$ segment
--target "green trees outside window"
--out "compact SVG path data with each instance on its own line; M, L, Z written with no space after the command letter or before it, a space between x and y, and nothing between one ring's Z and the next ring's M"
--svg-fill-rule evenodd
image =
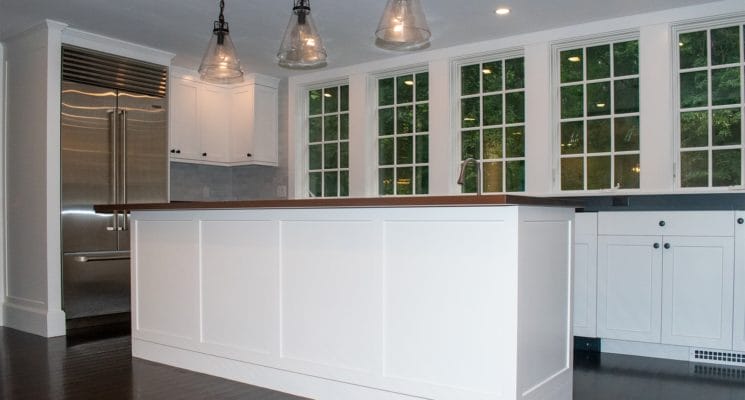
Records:
M307 121L308 143L308 194L315 197L336 197L349 196L349 85L337 85L308 91L308 117Z
M678 33L678 92L679 98L678 129L680 150L678 163L679 167L680 186L684 188L742 186L743 149L743 77L745 62L743 58L744 46L743 25L729 26Z
M563 50L559 51L559 102L560 182L561 190L595 190L612 188L627 189L636 189L640 187L640 141L638 40L626 40Z
M478 165L470 164L467 168L462 192L473 193L477 191L478 168L481 168L482 186L483 192L521 192L525 190L525 94L524 57L500 59L460 66L460 126L461 160L472 158L482 161Z
M428 72L420 72L378 79L378 186L380 195L403 195L428 194L429 188L429 77Z

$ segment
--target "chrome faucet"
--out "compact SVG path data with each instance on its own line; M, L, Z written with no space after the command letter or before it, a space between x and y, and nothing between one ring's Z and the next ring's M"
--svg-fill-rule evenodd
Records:
M482 187L480 165L480 161L473 158L467 158L462 161L459 176L457 182L458 185L464 185L466 168L468 164L472 163L476 165L477 173L477 195L482 195Z

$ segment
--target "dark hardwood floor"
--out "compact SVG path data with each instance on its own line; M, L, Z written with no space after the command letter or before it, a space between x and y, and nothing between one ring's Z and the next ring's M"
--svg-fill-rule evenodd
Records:
M132 358L130 337L118 330L100 331L93 335L81 332L59 338L47 339L0 327L0 400L87 399L127 400L202 399L295 400L299 397ZM574 400L745 400L745 369L620 355L577 352L575 356Z

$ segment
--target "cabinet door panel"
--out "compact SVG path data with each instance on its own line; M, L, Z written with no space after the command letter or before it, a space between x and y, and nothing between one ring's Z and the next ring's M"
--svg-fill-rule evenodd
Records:
M277 137L278 127L278 119L277 115L278 111L278 106L277 89L259 85L255 85L254 92L254 113L255 117L254 126L254 130L251 142L252 157L251 160L257 162L268 165L276 165L278 161L278 141Z
M745 211L738 211L735 216L736 225L735 226L735 255L734 290L733 349L739 351L745 351ZM740 223L741 218L744 222Z
M604 338L650 342L660 342L662 257L661 248L654 248L654 243L660 243L660 237L652 236L600 236L598 240L598 297L597 326L598 336Z
M230 121L231 125L230 129L231 133L230 138L231 142L230 151L231 162L242 163L252 160L253 154L253 148L252 143L254 120L256 116L254 114L254 103L253 88L250 86L237 89L232 92Z
M229 124L228 113L230 109L229 97L222 88L217 88L205 87L201 88L199 100L199 120L202 149L201 159L206 161L223 162L228 162L228 144Z
M709 347L724 349L730 349L732 345L732 320L734 243L732 237L664 237L665 247L663 254L663 305L662 342L668 344Z
M169 104L171 119L169 124L170 134L170 150L178 151L170 154L172 158L177 159L197 160L201 159L201 144L198 120L198 95L199 87L195 84L183 81L179 79L172 79L169 89Z
M574 271L573 290L573 321L574 335L579 336L593 337L597 336L596 323L596 302L597 280L597 235L579 234L575 234L575 243Z

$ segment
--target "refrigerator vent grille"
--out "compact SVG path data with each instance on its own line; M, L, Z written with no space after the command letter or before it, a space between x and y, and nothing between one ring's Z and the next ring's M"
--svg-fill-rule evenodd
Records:
M694 362L700 362L724 365L745 367L745 353L727 351L713 350L697 348L690 348L689 361Z
M62 80L121 90L158 97L165 97L167 84L168 67L149 63L73 46L65 45L62 49Z

